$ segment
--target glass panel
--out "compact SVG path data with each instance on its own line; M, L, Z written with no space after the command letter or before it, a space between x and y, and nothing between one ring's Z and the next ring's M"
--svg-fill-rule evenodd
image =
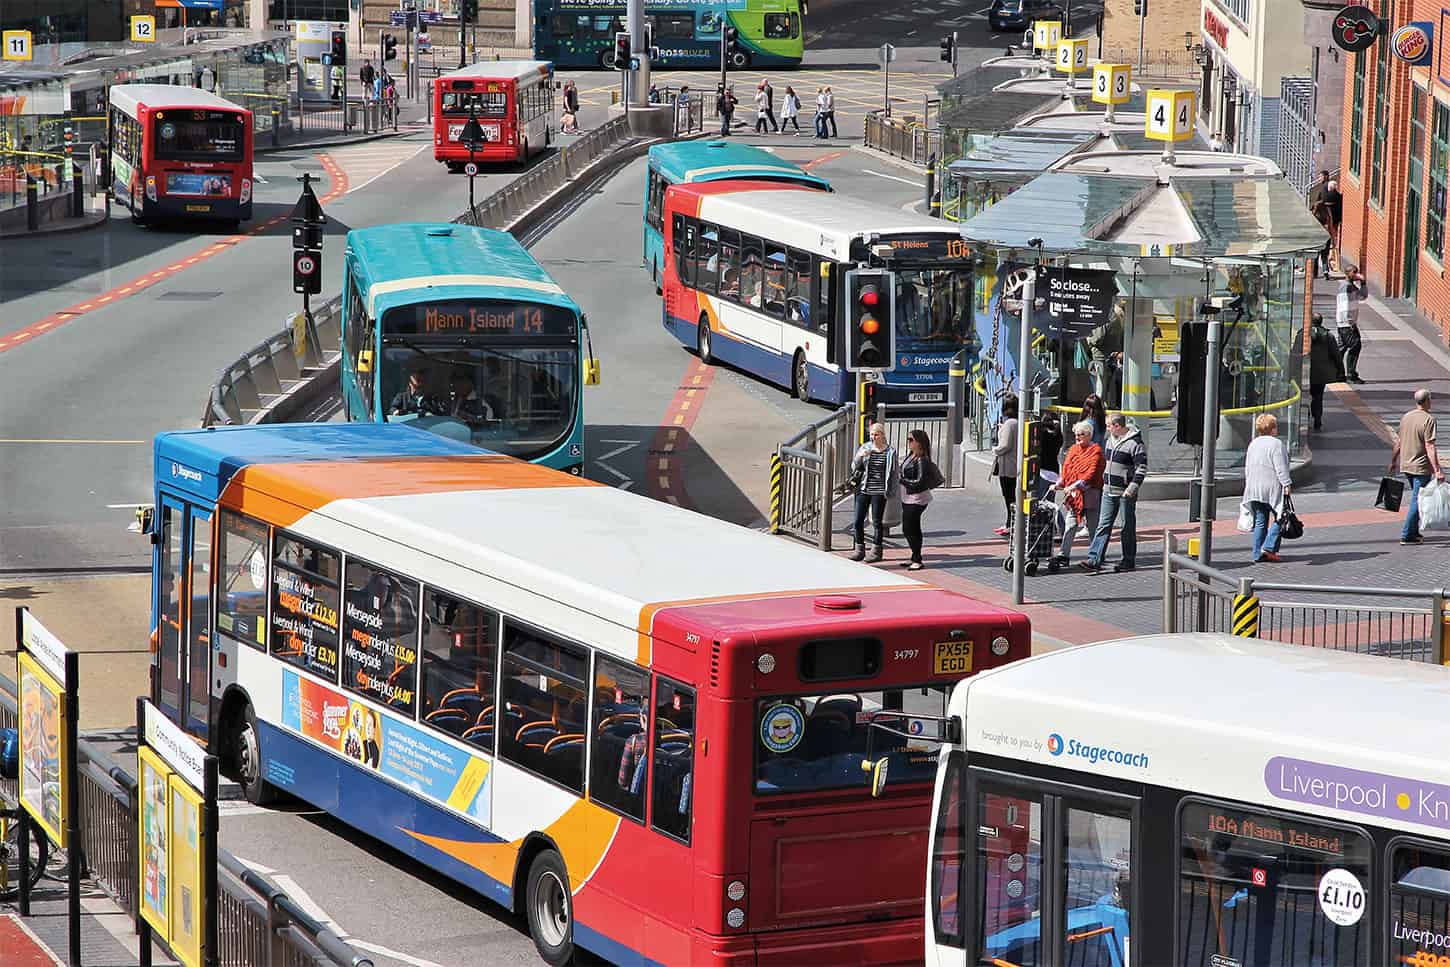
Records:
M699 290L711 293L715 293L719 264L719 239L718 232L714 226L703 225L699 243L697 247L697 272L696 283Z
M872 712L898 711L910 714L943 715L949 686L932 685L861 693L831 693L762 699L757 702L754 737L757 751L755 785L756 793L801 792L855 787L864 795L869 793L869 775L861 768L869 739L872 758L889 757L888 786L934 780L937 760L935 745L867 726ZM895 717L888 724L913 734L936 735L936 723Z
M1041 878L1041 857L1042 807L1039 801L1018 795L982 791L978 796L977 854L980 950L978 964L1006 962L1018 967L1037 967L1042 963L1040 920L1042 913Z
M1179 963L1204 966L1228 958L1245 967L1270 967L1281 964L1312 967L1364 964L1368 956L1373 912L1369 907L1371 843L1364 836L1342 827L1211 803L1191 802L1182 808L1178 935Z
M420 715L423 721L490 751L494 745L495 723L495 673L499 619L496 613L430 588L425 594L422 652L422 705Z
M649 684L648 673L634 666L600 656L596 663L592 728L591 775L590 791L592 798L641 821L645 818L645 793L649 735L648 720Z
M244 156L245 125L239 115L223 111L166 111L157 116L155 123L156 138L154 152L156 160L191 160L240 161ZM203 115L199 119L192 115Z
M266 524L223 510L220 521L221 541L218 558L218 585L220 592L217 604L217 625L221 632L255 647L265 647L265 619L268 531Z
M743 257L741 279L741 300L745 305L757 309L761 307L762 285L762 244L758 238L742 236L742 245Z
M442 109L445 114L452 115L467 116L471 110L477 117L500 118L507 114L507 93L502 91L492 92L468 91L445 91L442 96Z
M720 297L734 300L738 300L740 292L740 237L738 233L730 230L721 230L721 256L719 290Z
M1391 963L1415 965L1437 965L1450 954L1450 853L1418 846L1400 846L1393 849L1389 895L1390 937Z
M790 26L788 14L783 13L767 13L764 17L764 35L766 39L785 39L790 37Z
M786 320L792 323L809 327L811 320L811 303L810 294L811 272L811 259L809 254L792 250L789 254L785 281L786 285Z
M1434 117L1432 131L1425 236L1425 250L1437 260L1443 259L1446 203L1447 167L1450 163L1450 108L1435 100L1434 105Z
M1354 63L1351 104L1350 142L1349 165L1351 174L1357 176L1361 174L1364 102L1364 90L1366 78L1366 63L1364 51L1354 53Z
M692 809L693 748L695 732L695 695L694 691L659 677L656 687L651 821L653 828L686 842L690 842Z
M1066 864L1065 890L1066 962L1073 967L1114 967L1128 961L1130 944L1129 903L1131 895L1131 857L1132 828L1130 818L1069 807L1064 835L1064 852Z
M585 724L587 720L586 657L530 630L507 624L503 666L502 698L504 715L500 725L499 754L523 767L580 793L584 790Z
M896 273L897 284L895 298L899 349L947 348L961 345L966 339L972 317L972 275L966 270L926 270L901 270Z
M550 28L553 34L557 37L572 37L574 32L574 23L576 18L569 15L554 15L550 20Z
M939 803L931 870L931 894L937 934L944 941L960 940L963 930L960 904L961 872L964 862L966 813L961 771L963 756L962 752L952 752L949 758Z
M337 678L337 666L340 558L338 554L278 532L274 549L271 647L273 655L334 682Z
M783 318L785 310L785 298L786 256L783 248L771 244L766 247L764 268L763 305L767 313L778 318Z
M417 676L418 612L419 586L417 582L355 560L347 563L344 606L343 685L353 691L411 716L415 705Z
M211 552L211 519L209 515L192 514L192 537L190 572L190 589L188 677L189 700L188 717L194 729L199 729L204 733L209 722L211 657L212 640L210 618L211 592L210 586Z
M158 644L160 661L159 696L161 706L176 712L180 712L182 618L181 614L182 518L179 508L163 503L161 511L161 541L162 553L159 572Z

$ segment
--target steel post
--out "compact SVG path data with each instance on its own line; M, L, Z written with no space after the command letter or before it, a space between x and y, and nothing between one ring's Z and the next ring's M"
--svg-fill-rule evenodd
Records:
M1014 522L1012 538L1012 584L1014 604L1024 604L1025 590L1025 566L1028 517L1026 503L1026 476L1022 469L1027 447L1028 398L1030 383L1030 337L1034 304L1036 296L1036 269L1028 271L1023 288L1021 320L1016 363L1018 372L1018 406L1017 483L1014 501Z
M1208 322L1204 409L1203 456L1201 472L1200 505L1199 562L1211 566L1212 530L1216 507L1215 483L1216 465L1216 448L1219 424L1218 403L1219 370L1221 363L1221 343L1222 323L1215 314Z
M818 548L823 551L830 551L832 547L832 520L834 481L834 445L832 440L826 439L820 452L822 459L819 476L820 490L820 503Z
M955 486L957 462L960 456L964 433L965 409L966 394L968 389L966 381L967 371L965 350L954 355L949 367L947 398L948 426L944 473L948 486Z
M1444 604L1446 593L1444 588L1440 588L1432 595L1431 606L1431 627L1430 632L1432 636L1432 661L1438 665L1445 665L1445 637L1446 627L1444 611Z
M1162 562L1163 584L1162 590L1163 632L1169 634L1176 633L1176 604L1172 558L1176 550L1176 538L1170 530L1165 528L1163 534L1163 557Z

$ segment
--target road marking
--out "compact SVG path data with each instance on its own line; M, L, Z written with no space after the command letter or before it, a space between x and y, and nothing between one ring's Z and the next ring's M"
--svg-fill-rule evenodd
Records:
M600 440L599 442L608 445L614 445L616 448L593 459L595 464L613 475L619 480L618 489L627 490L633 486L634 480L611 465L605 462L640 445L640 441L622 440Z
M847 154L847 151L842 150L829 153L813 160L804 163L799 166L804 170L809 170L818 165L823 164L841 157Z
M275 812L268 808L254 805L243 800L224 800L217 803L219 816L236 816L270 814ZM114 505L118 506L129 506L127 505ZM259 867L253 867L261 871Z
M444 967L434 962L404 954L383 946L351 938L346 938L351 945L360 949L401 961L414 967Z
M380 178L389 173L402 164L410 160L418 154L431 146L426 143L419 145L417 150L405 157L401 158L385 169L357 186L348 189L349 193L357 192L368 186Z
M912 180L889 174L879 172L869 169L862 169L863 173L900 182L920 188L925 188L922 183Z
M149 441L143 440L127 440L43 438L0 438L0 444L27 445L35 444L40 445L144 445Z

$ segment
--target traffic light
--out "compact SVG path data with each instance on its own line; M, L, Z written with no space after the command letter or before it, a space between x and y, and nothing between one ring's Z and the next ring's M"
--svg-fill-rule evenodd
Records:
M940 59L943 62L952 62L954 53L954 38L950 35L942 38L940 45L941 50Z
M733 26L725 27L724 36L727 54L733 54L739 51L738 32L738 28Z
M460 21L468 23L476 23L478 14L478 4L477 0L460 0L459 6L460 16Z
M847 302L846 367L849 371L894 369L894 273L879 269L858 269L847 272L845 277Z
M386 61L396 59L398 55L397 50L397 36L390 34L383 35L383 60Z
M333 30L331 34L330 53L332 65L346 65L346 33L342 30Z
M616 70L628 70L630 66L631 54L631 42L629 33L622 31L615 34L614 57L614 66Z
M1146 17L1148 10L1148 4L1147 0L1134 0L1134 15L1140 18Z

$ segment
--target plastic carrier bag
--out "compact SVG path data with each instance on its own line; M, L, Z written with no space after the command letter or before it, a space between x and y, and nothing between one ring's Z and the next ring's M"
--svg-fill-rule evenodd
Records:
M1443 529L1450 528L1450 485L1432 479L1421 488L1418 497L1418 506L1420 518L1421 529Z

